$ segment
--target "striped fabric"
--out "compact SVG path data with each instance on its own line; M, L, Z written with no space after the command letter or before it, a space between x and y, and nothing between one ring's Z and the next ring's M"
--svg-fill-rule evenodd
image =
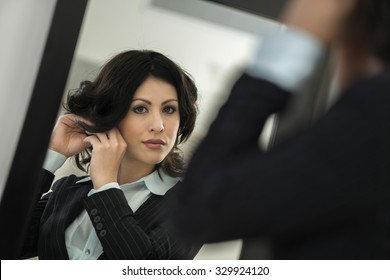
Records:
M76 184L81 178L73 175L61 179L55 182L52 188L53 191L48 193L40 199L34 212L22 258L38 255L39 259L69 259L65 244L65 230L82 211L86 209L95 229L104 251L98 259L193 259L200 247L182 243L169 232L163 224L165 209L164 203L171 193L180 183L175 186L164 196L153 195L141 205L135 213L130 208L122 191L118 189L112 189L97 193L90 197L86 196L92 187L90 181L80 184ZM42 179L43 191L49 189L54 176L49 172L43 171Z

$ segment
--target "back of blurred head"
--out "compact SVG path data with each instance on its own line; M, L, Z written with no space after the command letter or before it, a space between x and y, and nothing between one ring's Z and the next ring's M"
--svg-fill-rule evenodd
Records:
M357 0L356 6L347 23L343 36L345 38L371 54L378 58L388 67L390 64L390 0Z

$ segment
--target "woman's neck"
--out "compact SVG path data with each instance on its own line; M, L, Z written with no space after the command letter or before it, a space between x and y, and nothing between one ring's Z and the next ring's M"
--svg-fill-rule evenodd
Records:
M155 165L149 165L138 162L130 161L123 160L119 169L118 176L118 181L119 185L123 185L122 184L134 182L148 175L154 171L155 169Z

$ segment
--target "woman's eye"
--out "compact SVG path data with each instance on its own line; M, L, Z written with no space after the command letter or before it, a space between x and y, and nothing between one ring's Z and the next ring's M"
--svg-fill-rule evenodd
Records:
M176 112L177 110L177 108L173 106L167 106L163 108L163 112L168 114L172 114Z
M137 106L132 109L133 111L134 112L138 114L142 114L147 112L147 109L143 106Z

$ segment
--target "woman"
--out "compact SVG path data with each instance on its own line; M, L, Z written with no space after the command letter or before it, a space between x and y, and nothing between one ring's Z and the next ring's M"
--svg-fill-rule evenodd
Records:
M179 234L191 240L205 242L213 242L231 239L260 237L268 242L269 258L282 259L390 259L390 109L390 74L388 69L390 64L390 2L386 0L290 0L281 19L289 28L285 33L271 34L263 38L261 47L253 64L235 84L227 101L222 108L204 140L191 159L177 199L178 204L172 215L172 228ZM266 152L259 149L258 138L269 115L282 111L291 94L297 94L310 78L326 46L337 52L339 69L337 79L342 96L323 117L311 127L287 139Z
M163 55L157 52L132 50L121 53L112 58L102 69L94 81L85 81L75 93L69 95L66 104L67 114L59 118L52 135L48 153L44 166L44 175L42 181L42 194L49 189L56 169L60 167L68 157L75 156L76 162L80 169L89 171L89 176L79 177L72 175L60 179L53 184L51 191L40 199L34 213L24 250L24 257L37 255L41 259L184 259L193 258L197 248L178 242L176 238L165 229L163 222L166 196L180 184L180 178L183 174L183 160L178 145L188 139L194 127L196 116L197 90L193 81L180 67Z

